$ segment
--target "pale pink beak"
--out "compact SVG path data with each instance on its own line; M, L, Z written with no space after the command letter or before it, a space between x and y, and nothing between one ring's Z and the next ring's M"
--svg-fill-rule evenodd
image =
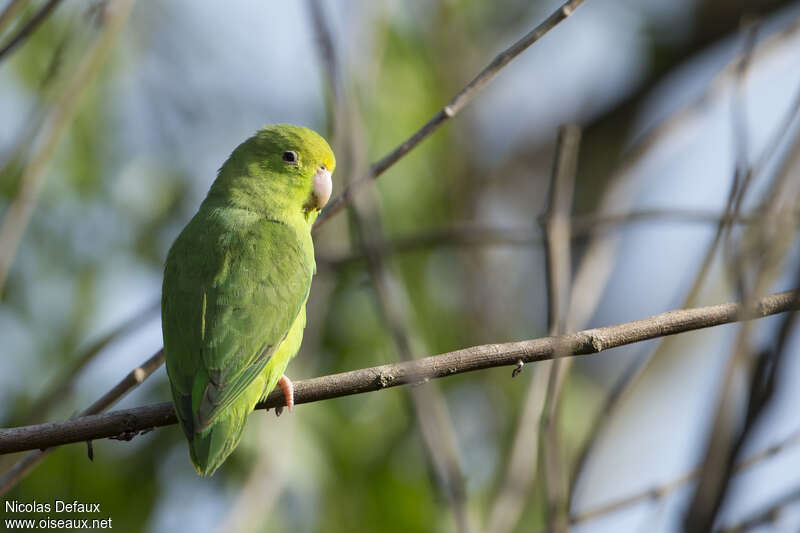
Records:
M314 176L312 181L313 189L313 193L317 209L322 209L329 199L332 191L332 183L331 172L324 166L319 167Z

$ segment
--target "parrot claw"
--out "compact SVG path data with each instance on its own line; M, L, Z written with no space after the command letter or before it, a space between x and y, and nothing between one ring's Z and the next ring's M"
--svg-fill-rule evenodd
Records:
M277 384L282 390L285 399L287 411L292 412L294 405L294 387L292 382L286 375L282 375ZM276 416L280 416L283 411L283 405L275 408Z

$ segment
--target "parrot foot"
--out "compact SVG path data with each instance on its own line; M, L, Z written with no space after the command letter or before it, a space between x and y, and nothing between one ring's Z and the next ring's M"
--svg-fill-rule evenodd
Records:
M279 380L277 384L282 390L286 402L286 406L289 412L293 411L294 403L294 387L292 381L284 374ZM283 411L283 405L275 408L276 416L280 416Z

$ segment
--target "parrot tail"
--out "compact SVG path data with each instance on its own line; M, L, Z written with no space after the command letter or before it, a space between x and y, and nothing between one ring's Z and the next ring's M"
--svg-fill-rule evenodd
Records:
M193 415L191 396L182 394L173 390L174 405L180 426L188 441L191 461L198 474L202 476L210 476L217 470L237 446L242 436L248 413L253 409L236 405L224 415L219 417L207 428L201 431L196 431L197 425Z
M230 416L220 418L206 430L201 433L195 433L189 443L190 454L191 460L198 474L202 476L211 476L236 447L241 439L246 422L234 413Z

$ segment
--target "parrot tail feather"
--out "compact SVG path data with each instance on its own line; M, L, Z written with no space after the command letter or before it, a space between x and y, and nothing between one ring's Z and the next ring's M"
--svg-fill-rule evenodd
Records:
M218 418L216 422L207 429L201 433L194 433L193 438L189 444L191 460L197 472L202 476L211 476L237 446L242 436L246 422L235 415Z

